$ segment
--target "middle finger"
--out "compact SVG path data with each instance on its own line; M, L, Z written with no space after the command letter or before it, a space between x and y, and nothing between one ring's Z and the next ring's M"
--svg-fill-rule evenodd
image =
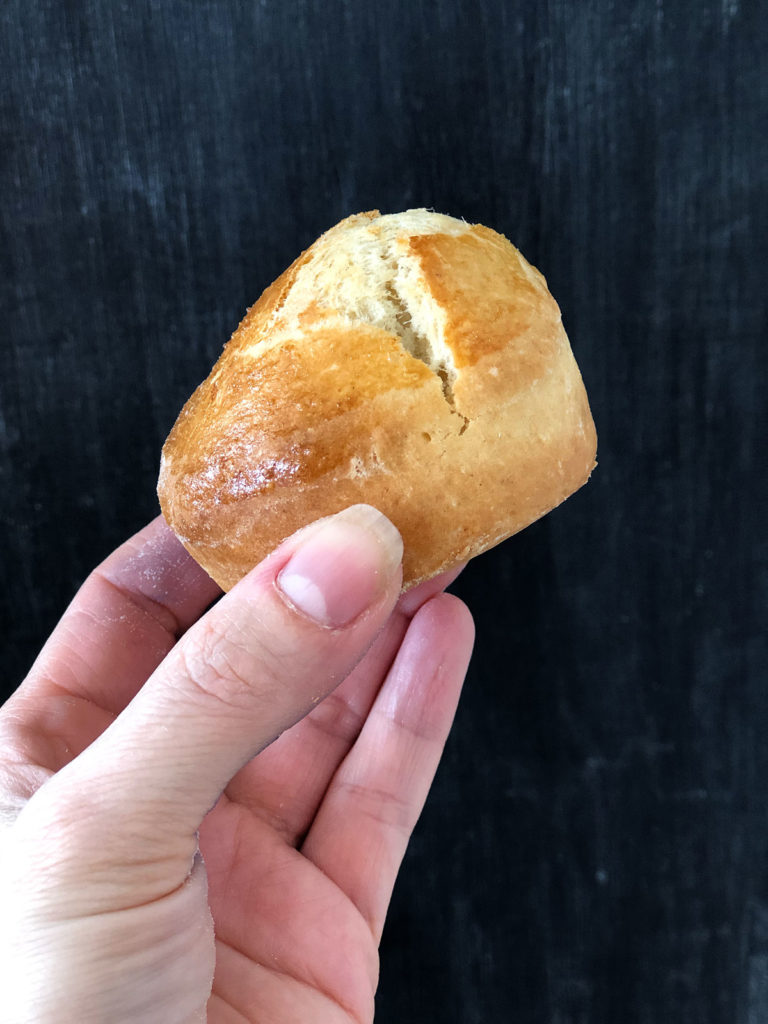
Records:
M427 581L401 597L395 610L384 628L363 659L340 686L308 715L284 733L235 776L226 789L227 797L267 822L294 845L298 844L309 827L332 776L352 746L360 731L404 637L410 620L421 605L453 582L462 568L458 568Z

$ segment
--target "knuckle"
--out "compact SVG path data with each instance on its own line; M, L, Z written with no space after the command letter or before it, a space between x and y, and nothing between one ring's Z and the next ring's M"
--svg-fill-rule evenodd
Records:
M31 763L8 765L0 762L0 837L16 820L31 798L54 775L51 770Z
M321 701L307 717L306 721L321 734L324 739L339 741L344 745L350 745L359 735L363 724L363 715L341 694L332 692Z
M274 654L255 630L246 632L229 624L223 626L201 622L193 643L178 647L180 676L192 695L196 695L210 707L212 703L228 711L243 711L252 708L255 701L274 691L279 673Z
M356 814L370 822L373 827L393 832L407 840L413 831L414 817L412 804L408 797L395 792L392 788L376 786L344 779L341 785L345 794L354 805Z

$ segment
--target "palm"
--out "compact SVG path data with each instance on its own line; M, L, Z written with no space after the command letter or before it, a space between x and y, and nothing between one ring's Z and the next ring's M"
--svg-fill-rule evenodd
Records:
M262 820L240 806L225 801L217 810L202 849L209 865L209 899L214 915L216 935L216 970L207 1019L215 1024L236 1019L272 1021L312 1021L318 1024L370 1020L376 983L377 948L371 930L349 898L319 869ZM209 834L214 828L220 832L214 837Z

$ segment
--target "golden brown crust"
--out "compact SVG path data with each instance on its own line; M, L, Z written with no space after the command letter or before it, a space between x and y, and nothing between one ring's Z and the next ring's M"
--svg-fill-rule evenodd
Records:
M210 375L189 400L165 443L158 489L164 515L190 552L226 590L287 536L310 521L362 501L373 505L390 517L404 535L404 581L407 587L477 554L541 517L585 482L594 466L596 438L584 388L555 304L542 278L500 234L478 226L398 236L404 257L413 257L443 320L443 340L452 354L456 378L449 382L408 351L394 331L340 314L319 295L305 303L293 320L281 312L300 277L342 230L367 230L369 240L382 224L391 232L393 220L370 213L348 219L319 240L270 286L247 314Z

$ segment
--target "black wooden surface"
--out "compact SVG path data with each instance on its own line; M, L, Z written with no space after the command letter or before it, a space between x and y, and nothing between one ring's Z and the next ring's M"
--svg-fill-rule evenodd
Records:
M351 211L427 205L506 232L545 273L560 304L589 391L600 437L599 468L588 487L542 522L471 565L457 588L478 617L478 646L460 713L436 786L409 853L385 934L378 1019L388 1024L593 1024L760 1024L768 1019L768 751L766 457L768 11L756 0L445 0L260 0L139 0L5 0L0 9L0 310L2 317L0 456L4 686L10 693L88 568L153 514L159 447L180 406L259 291L318 233Z

